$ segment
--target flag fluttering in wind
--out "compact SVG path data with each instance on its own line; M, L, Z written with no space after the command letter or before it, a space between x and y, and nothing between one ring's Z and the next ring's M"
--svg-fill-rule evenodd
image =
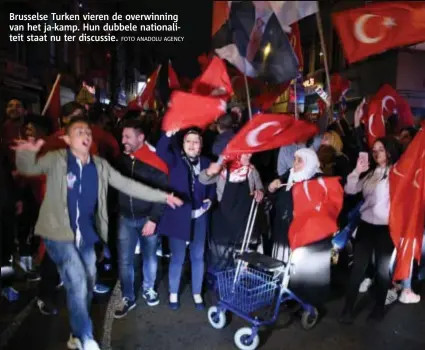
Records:
M226 104L225 100L214 97L197 95L181 91L174 91L171 96L168 109L163 119L162 127L164 131L168 131L179 130L191 127L198 127L202 129L206 127L213 122L226 111Z
M341 40L347 60L351 63L361 60L371 55L380 53L392 48L421 42L425 40L425 1L406 1L404 2L389 2L369 4L362 7L344 11L332 14L333 22Z
M230 79L228 75L225 63L218 57L214 56L210 62L208 66L198 79L195 80L192 87L192 93L207 96L216 96L227 100L229 98L233 95L233 91Z
M128 110L145 110L154 108L155 98L155 89L161 67L160 64L155 71L151 75L148 79L145 89L133 100L129 101L128 106Z
M406 100L398 94L396 90L386 83L378 91L373 98L369 101L367 111L366 117L364 121L366 125L366 133L369 147L373 147L373 144L377 139L386 135L386 128L385 126L387 118L396 113L399 113L399 122L400 126L404 127L413 125L413 116L410 108Z
M396 249L396 263L393 276L393 280L403 280L409 278L413 259L420 262L424 228L425 198L425 121L421 129L397 163L393 167L389 174L390 188L390 198L391 200L389 226L392 239Z
M252 153L264 151L295 143L306 141L318 133L319 131L316 125L308 122L295 120L292 115L280 114L258 114L246 124L242 128L234 137L227 146L223 154L225 156L247 153Z
M52 127L52 131L57 131L59 128L59 122L61 115L61 111L60 88L60 81L62 75L58 74L50 92L49 96L44 107L41 115L43 116L47 115L51 121Z
M180 88L180 84L176 73L172 66L171 61L169 61L168 66L168 84L170 89L175 90L173 89L178 89Z
M294 1L277 2L271 1L247 1L241 2L231 1L230 6L230 11L225 11L220 4L221 11L214 12L214 16L221 16L220 20L214 17L213 22L214 28L218 28L218 23L224 23L220 28L214 32L213 45L217 54L231 63L241 72L250 77L263 79L269 82L277 84L287 82L295 78L297 74L299 63L297 56L289 41L286 31L290 31L290 25L304 17L317 11L317 2L306 1L302 2ZM303 10L310 7L308 11Z

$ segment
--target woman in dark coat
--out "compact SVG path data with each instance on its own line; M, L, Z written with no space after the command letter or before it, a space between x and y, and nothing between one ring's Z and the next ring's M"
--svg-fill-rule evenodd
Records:
M204 305L201 292L204 274L204 251L207 229L209 222L209 209L216 195L215 185L204 185L199 182L198 177L201 171L209 167L210 161L205 157L201 156L202 140L200 133L196 130L190 130L184 134L183 147L179 145L176 136L171 133L164 134L160 139L157 145L157 153L167 164L169 171L169 185L174 194L184 201L184 205L174 210L165 210L158 227L158 233L168 237L171 253L171 258L169 270L169 282L170 294L169 305L174 310L179 308L178 294L183 264L185 259L187 245L189 244L192 275L192 291L195 305L197 309L202 309Z

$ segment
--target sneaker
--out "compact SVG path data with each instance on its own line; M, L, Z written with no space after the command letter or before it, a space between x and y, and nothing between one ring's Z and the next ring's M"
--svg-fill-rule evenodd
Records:
M84 342L83 350L100 350L100 348L96 341L92 339L90 339Z
M362 293L366 293L368 291L372 284L372 279L368 278L365 278L361 284L359 288L359 292Z
M97 283L94 288L94 292L97 294L105 294L109 292L110 290L111 289L107 286L103 284Z
M69 340L67 341L67 345L68 349L73 350L83 350L82 344L80 340L77 338L72 335L74 334L70 334Z
M409 304L419 303L421 299L421 296L417 294L416 294L410 289L403 289L399 298L400 303Z
M204 302L202 296L198 294L194 295L193 294L194 305L195 303L195 308L200 311L204 310L205 308Z
M58 312L57 310L52 304L44 302L43 300L39 299L37 301L37 305L41 314L48 316L52 315L56 315Z
M124 297L122 301L122 308L118 310L116 310L114 314L114 318L119 319L125 317L128 313L129 311L133 310L136 306L136 302L134 301L130 301L128 298Z
M394 288L389 290L388 290L386 298L385 305L389 305L395 302L398 298L398 294L396 289Z
M155 306L159 304L160 302L158 295L158 294L153 288L149 288L149 289L144 290L142 295L146 302L148 306Z

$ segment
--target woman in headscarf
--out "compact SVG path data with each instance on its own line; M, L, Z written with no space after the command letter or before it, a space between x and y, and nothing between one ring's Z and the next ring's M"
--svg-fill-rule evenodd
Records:
M216 183L218 204L212 215L209 254L209 267L216 272L231 267L233 260L233 253L235 245L240 245L243 238L253 198L259 203L263 198L264 194L263 185L259 174L255 167L250 163L251 154L244 154L231 158L225 159L223 164L212 163L207 170L202 171L199 177L199 181L205 185Z
M321 173L319 160L316 154L313 150L306 148L302 148L295 152L295 158L293 166L290 170L274 181L269 185L268 189L270 193L276 193L275 209L276 210L272 233L274 245L273 246L273 257L286 262L289 256L289 239L288 237L289 227L293 217L293 211L292 188L295 183L309 180L316 177Z
M204 250L209 219L209 209L216 195L215 185L203 185L199 180L199 173L209 167L210 163L208 158L201 156L202 144L202 138L198 130L193 129L186 132L183 137L183 146L180 145L174 133L170 132L162 136L157 145L157 153L167 164L169 171L169 187L184 200L184 205L174 210L165 209L158 227L158 233L168 237L171 253L171 259L169 269L169 307L175 311L180 306L178 295L183 265L185 260L187 246L189 245L192 276L192 293L195 306L199 311L205 307L201 294L204 275Z

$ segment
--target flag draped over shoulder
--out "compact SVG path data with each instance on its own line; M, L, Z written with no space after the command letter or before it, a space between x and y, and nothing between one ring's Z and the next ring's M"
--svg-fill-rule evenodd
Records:
M393 167L390 173L389 179L390 183L390 200L391 200L389 225L391 237L396 248L396 263L393 278L395 280L404 280L410 276L411 264L413 259L420 262L424 228L425 210L425 121L421 129L397 163Z
M289 41L286 31L290 31L290 25L307 15L311 14L311 11L304 11L305 8L313 3L313 8L317 10L317 3L307 1L303 2L293 1L278 2L268 1L257 2L246 1L242 2L230 2L230 10L228 14L224 11L215 13L221 13L221 22L227 18L222 26L214 33L213 44L217 54L231 63L247 76L263 79L269 82L277 84L290 81L296 77L300 62ZM213 20L213 23L220 23L220 21ZM278 3L285 3L283 7Z
M341 40L347 60L351 63L361 60L371 55L380 53L392 48L421 42L425 40L425 1L406 1L404 2L388 2L369 4L365 6L332 14L333 22Z

